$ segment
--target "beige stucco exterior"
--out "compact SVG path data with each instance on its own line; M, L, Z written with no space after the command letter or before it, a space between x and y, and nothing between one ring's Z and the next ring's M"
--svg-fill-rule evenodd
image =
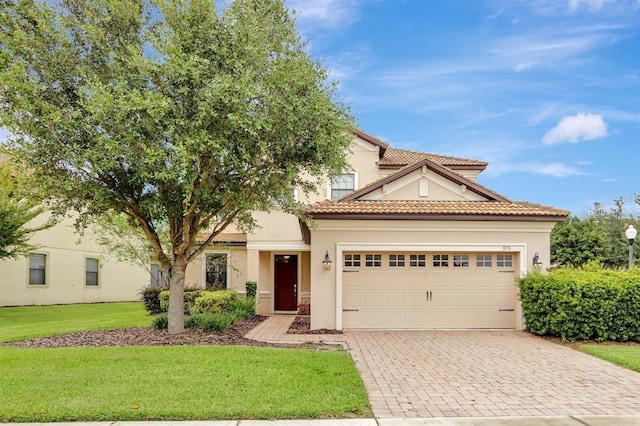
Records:
M0 306L43 305L57 304L132 301L139 299L139 290L149 284L149 272L141 266L125 262L120 262L108 253L104 247L96 243L91 228L87 229L82 237L76 233L71 220L66 219L51 228L37 232L31 239L31 244L40 247L33 253L46 255L45 285L28 285L29 259L22 257L15 259L0 260ZM85 286L85 266L86 258L99 259L98 286ZM35 220L39 222L46 220L46 214Z

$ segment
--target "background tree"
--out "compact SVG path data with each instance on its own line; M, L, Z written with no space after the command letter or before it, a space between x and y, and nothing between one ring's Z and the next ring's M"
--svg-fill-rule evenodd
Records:
M565 266L579 267L590 261L603 261L608 250L608 241L602 228L595 220L591 219L581 220L574 216L562 222L556 224L551 234L551 263Z
M30 243L30 239L34 232L53 226L52 222L46 221L36 226L32 221L45 211L39 199L27 191L29 187L26 183L26 177L18 175L9 160L0 158L0 260L25 255L37 247Z
M276 201L289 211L296 211L293 190L296 185L308 192L315 190L321 177L334 176L346 168L345 151L349 145L353 122L346 107L335 100L335 85L327 83L327 73L319 63L310 59L295 29L295 22L281 0L237 0L222 9L210 0L62 0L54 5L32 0L5 0L0 15L0 120L14 135L10 152L27 163L42 188L52 195L52 206L57 213L74 210L79 213L78 227L85 225L106 214L123 213L141 229L153 250L153 255L170 276L169 333L184 332L182 299L186 267L232 222L247 230L255 225L250 211L269 209ZM163 248L157 224L166 224L171 250Z

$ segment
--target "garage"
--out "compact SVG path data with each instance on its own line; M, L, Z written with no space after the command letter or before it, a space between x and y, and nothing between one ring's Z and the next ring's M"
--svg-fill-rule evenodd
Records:
M493 329L515 329L516 286L518 253L496 252L434 252L344 251L342 261L342 324L344 328L422 329L427 328L454 329L486 328Z

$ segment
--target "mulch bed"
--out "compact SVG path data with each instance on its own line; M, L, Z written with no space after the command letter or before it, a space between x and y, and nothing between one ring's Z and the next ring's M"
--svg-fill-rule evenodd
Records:
M245 334L265 320L265 316L256 315L251 318L237 323L224 333L210 333L197 329L187 329L183 334L171 335L165 330L156 330L151 327L141 327L83 332L39 338L24 341L9 343L10 346L28 348L94 347L135 346L167 346L206 345L239 345L271 347L280 345L275 345L243 338Z
M297 315L287 332L287 334L342 334L342 331L327 329L310 330L310 315Z

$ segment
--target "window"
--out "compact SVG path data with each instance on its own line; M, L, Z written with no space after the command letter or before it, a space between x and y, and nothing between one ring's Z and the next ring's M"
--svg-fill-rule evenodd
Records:
M405 255L403 254L393 254L389 255L389 266L392 267L404 267L405 265Z
M512 259L512 255L508 254L510 255L497 255L497 262L496 260L497 267L502 268L512 267L513 264Z
M426 255L422 254L417 255L413 254L414 255L410 255L410 267L426 267Z
M150 287L160 287L164 288L169 286L169 281L167 276L165 270L155 263L151 265Z
M433 255L433 267L448 267L449 265L448 259L448 255Z
M344 266L347 267L360 267L361 265L361 255L359 254L345 254L344 257Z
M29 285L46 285L46 254L29 254L29 274L28 281Z
M207 253L206 258L205 283L207 289L227 289L227 253Z
M85 286L98 286L99 284L98 278L99 264L99 260L96 258L85 258Z
M367 254L365 258L365 266L368 267L381 267L381 254Z
M355 174L353 173L346 173L332 180L330 186L331 192L330 196L332 200L339 199L351 193L355 190L356 183Z
M464 267L469 267L469 255L454 255L453 258L453 267L463 268Z
M490 255L477 255L476 264L477 268L488 268L492 267L492 256Z

